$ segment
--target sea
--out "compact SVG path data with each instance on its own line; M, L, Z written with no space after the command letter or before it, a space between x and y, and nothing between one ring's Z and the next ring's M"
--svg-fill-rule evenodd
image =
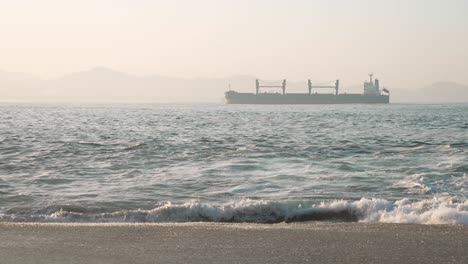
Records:
M468 104L315 105L235 105L213 104L46 104L2 103L0 107L0 222L109 223L169 223L192 222L266 223L321 221L332 222L367 222L433 224L468 224Z

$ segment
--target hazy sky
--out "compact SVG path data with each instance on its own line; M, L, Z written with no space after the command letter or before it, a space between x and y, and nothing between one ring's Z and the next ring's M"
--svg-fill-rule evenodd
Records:
M365 79L368 72L373 71L387 84L403 88L443 80L450 80L468 84L468 1L464 0L240 0L172 0L168 1L148 0L0 0L0 70L32 73L44 78L53 78L71 72L85 70L100 65L137 75L155 74L185 77L221 77L230 75L247 74L270 79L286 78L297 80L310 78L327 81L339 77L347 83L358 83Z

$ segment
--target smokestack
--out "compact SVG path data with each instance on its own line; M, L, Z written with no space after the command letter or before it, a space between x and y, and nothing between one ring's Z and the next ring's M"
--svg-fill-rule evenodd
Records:
M377 79L375 79L375 86L377 90L380 90L379 84L379 80Z

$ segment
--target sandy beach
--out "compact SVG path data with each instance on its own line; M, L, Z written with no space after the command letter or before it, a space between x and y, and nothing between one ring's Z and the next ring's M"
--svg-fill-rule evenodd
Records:
M0 228L0 255L3 263L400 263L468 263L468 227L459 225L414 225L392 224L334 223L278 224L273 225L196 223L180 224L143 224L131 225L109 224L39 224L1 223Z

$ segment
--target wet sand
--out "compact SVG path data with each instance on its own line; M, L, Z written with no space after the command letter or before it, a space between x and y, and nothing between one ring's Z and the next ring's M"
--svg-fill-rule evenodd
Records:
M1 223L0 228L0 263L399 263L468 263L468 226L381 224L347 223L311 223L266 225L244 224L218 224L204 223L182 224L145 224L129 225L109 224L21 224Z

